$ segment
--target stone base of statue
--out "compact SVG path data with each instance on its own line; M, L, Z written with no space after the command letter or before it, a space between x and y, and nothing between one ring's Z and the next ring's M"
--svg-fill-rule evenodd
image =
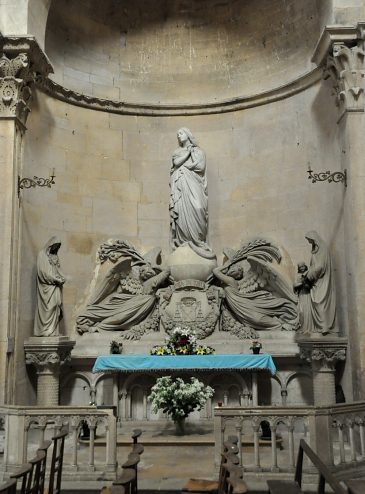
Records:
M314 406L331 405L336 403L335 380L335 370L337 362L346 359L347 339L330 335L328 336L323 336L303 338L298 338L298 345L300 349L300 356L311 364L313 377Z
M176 327L182 326L192 328L198 338L205 338L210 335L218 328L219 321L222 290L215 286L207 286L206 281L212 274L213 269L217 266L216 258L210 259L203 258L193 251L189 245L185 244L174 251L167 259L167 264L174 279L174 284L165 289L159 291L159 303L160 325L161 329L169 333Z
M26 364L33 364L37 372L37 406L59 406L59 385L60 367L71 359L71 352L76 343L65 336L58 336L56 337L31 337L24 341Z
M213 270L217 265L216 257L209 259L200 256L195 252L191 248L188 244L186 244L179 247L168 256L167 265L170 268L171 274L175 281L178 281L190 279L198 280L205 282L212 273Z

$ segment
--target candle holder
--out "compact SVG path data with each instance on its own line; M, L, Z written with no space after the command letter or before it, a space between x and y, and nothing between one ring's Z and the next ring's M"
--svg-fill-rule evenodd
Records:
M46 187L51 188L51 186L55 184L54 177L55 179L55 173L54 168L49 178L46 178L34 176L33 178L23 177L25 178L20 178L20 176L18 176L18 197L20 194L20 190L22 189L26 189L38 187Z
M309 173L308 179L312 180L312 183L320 182L325 181L336 183L344 183L344 186L347 187L347 172L346 168L343 172L332 172L332 174L329 170L324 172L320 172L316 173L309 167L307 171L308 175Z

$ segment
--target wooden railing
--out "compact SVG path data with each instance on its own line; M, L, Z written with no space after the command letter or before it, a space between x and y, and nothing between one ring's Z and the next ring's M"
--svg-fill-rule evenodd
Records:
M0 415L3 419L3 425L5 432L4 455L2 468L5 476L14 471L27 461L34 453L44 440L65 428L69 433L66 440L63 478L95 480L97 478L114 479L116 475L117 464L116 455L116 419L111 408L100 410L93 407L61 407L53 408L8 406L1 406ZM86 422L90 431L90 438L86 441L79 441L81 425ZM103 445L97 448L97 456L95 442L98 435L103 437Z

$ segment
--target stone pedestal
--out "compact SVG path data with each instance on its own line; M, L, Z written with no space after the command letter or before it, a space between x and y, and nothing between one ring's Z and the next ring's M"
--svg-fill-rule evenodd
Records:
M332 405L336 403L335 384L335 371L336 363L340 360L345 360L346 356L347 342L347 338L325 337L312 338L302 339L297 342L300 348L300 357L311 363L313 376L314 404L316 406Z
M59 384L60 366L70 360L71 356L71 352L76 342L63 335L58 337L32 337L27 339L24 343L26 364L34 364L37 372L37 406L59 406Z

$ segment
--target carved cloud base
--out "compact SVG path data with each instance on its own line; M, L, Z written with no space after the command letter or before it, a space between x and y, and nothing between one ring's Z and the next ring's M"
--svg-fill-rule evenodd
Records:
M67 337L63 336L57 337L32 337L27 339L24 343L26 364L33 364L37 372L37 406L59 406L59 383L60 367L71 359L71 352L76 342Z
M347 339L338 337L320 337L316 338L300 339L298 342L301 357L311 363L313 376L313 380L314 402L315 406L331 405L336 403L335 382L335 368L338 361L346 359Z

